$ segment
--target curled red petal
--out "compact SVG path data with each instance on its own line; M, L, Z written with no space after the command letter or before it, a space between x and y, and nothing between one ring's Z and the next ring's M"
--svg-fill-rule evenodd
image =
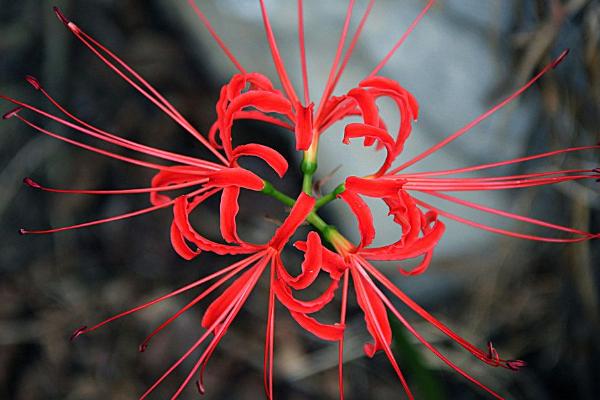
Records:
M255 191L261 191L264 187L264 183L262 179L252 172L242 168L224 168L224 169L208 174L209 181L207 186L219 187L221 188L234 186L244 188Z
M405 182L403 179L382 179L362 178L354 176L350 176L346 180L345 184L346 190L352 191L366 196L379 198L390 197L396 197L398 193L402 188Z
M402 275L407 276L415 276L424 273L427 269L431 261L433 254L433 248L425 253L423 260L415 267L410 270L407 270L403 268L400 268L399 271Z
M296 102L295 107L296 112L295 129L296 149L300 151L304 151L308 150L312 142L313 132L313 115L314 103L311 103L305 107L300 102Z
M247 107L253 107L264 113L277 113L292 117L292 110L291 103L282 94L261 90L252 90L243 93L231 100L224 113L220 118L220 124L219 128L224 148L227 154L230 155L232 150L231 133L231 129L235 113Z
M422 237L414 241L409 245L404 245L399 242L391 245L374 248L364 249L359 252L360 255L369 260L400 260L417 257L431 251L437 244L441 238L445 230L445 226L441 221L437 220L431 229Z
M368 125L375 126L379 126L379 111L376 104L373 96L367 91L361 88L353 88L348 92L347 96L354 99L358 106L361 111L364 123Z
M280 153L270 147L258 144L244 144L236 147L233 151L231 157L231 162L236 162L239 157L246 156L251 156L260 158L266 162L280 177L284 176L288 168L288 162Z
M208 171L195 167L180 165L182 166L177 166L167 167L155 174L151 181L151 188L159 187L184 183L197 180L208 173ZM170 197L159 192L150 192L150 202L154 205L159 205L171 200Z
M313 209L315 202L314 198L302 192L296 201L290 213L282 225L278 228L268 246L270 246L280 251L289 239L310 213Z
M387 153L383 164L380 168L374 175L378 176L383 174L391 165L395 157L394 152L394 146L395 144L388 132L376 126L373 126L360 123L351 123L345 126L343 142L348 145L350 138L360 138L358 137L375 139L381 143L386 149Z
M376 352L380 350L385 350L390 347L392 338L392 333L385 306L380 298L367 280L362 278L358 272L352 269L352 273L355 284L355 290L358 304L364 313L367 329L375 342L364 344L364 353L369 357L373 357Z
M303 313L293 311L289 311L291 315L301 327L310 332L321 339L331 341L339 341L343 338L345 326L340 324L324 324L319 322L315 319Z
M239 210L238 199L240 191L240 187L225 187L222 192L220 206L220 228L221 234L224 240L230 243L240 243L240 240L237 234L236 221L236 217Z
M239 297L243 287L249 283L256 271L260 266L260 264L247 270L241 275L218 297L214 300L206 310L202 319L201 324L203 328L208 329L222 316L224 311L228 309L235 300Z
M200 250L212 252L219 255L230 254L249 254L257 251L260 247L247 244L237 246L227 245L214 242L200 235L191 225L189 219L189 212L208 197L214 194L217 190L216 189L202 196L193 204L189 205L185 195L176 199L173 206L174 221L184 238L197 246Z
M328 249L321 245L320 251L321 251L322 262L321 269L329 274L331 278L338 281L346 270L347 266L342 257L338 254ZM306 252L307 250L307 242L301 241L297 241L294 245L297 249Z
M294 277L290 276L285 268L281 268L281 278L291 287L297 290L305 289L314 282L320 272L322 263L323 262L322 251L323 247L319 236L315 231L310 231L308 236L304 251L305 251L304 260L302 264L302 271L298 276Z
M375 236L375 229L371 212L367 204L354 192L346 190L338 195L344 202L346 202L358 220L359 229L361 237L361 241L360 248L366 247L371 244Z
M188 246L181 232L178 228L176 224L173 222L170 229L170 237L172 246L179 256L186 260L191 260L202 252L199 250L194 250Z
M294 297L291 290L282 279L275 280L273 289L279 300L288 310L293 311L310 314L319 311L332 301L338 286L339 281L333 279L327 289L320 295L316 298L311 300L300 300Z

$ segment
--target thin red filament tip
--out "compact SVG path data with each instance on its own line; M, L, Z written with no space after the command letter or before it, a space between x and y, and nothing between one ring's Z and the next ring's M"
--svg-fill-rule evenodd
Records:
M37 90L40 90L41 86L38 79L35 77L30 75L26 75L25 80L29 83Z
M2 116L2 119L6 120L15 116L22 110L23 110L24 107L20 106L9 111Z
M23 179L23 183L28 186L34 188L41 188L41 185L36 182L30 178L28 177L27 177Z
M569 54L570 50L571 49L567 48L552 62L552 68L556 68L567 56Z
M196 380L196 387L200 395L204 395L205 393L205 388L202 381L201 380L202 378L198 380Z
M54 5L53 10L60 21L66 26L71 22L63 13L60 9L60 8L55 6Z
M74 331L70 337L70 341L74 341L76 339L81 335L87 332L87 326L82 326Z

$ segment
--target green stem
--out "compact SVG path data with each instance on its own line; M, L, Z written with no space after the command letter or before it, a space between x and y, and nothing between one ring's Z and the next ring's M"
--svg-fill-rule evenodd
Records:
M345 184L341 183L343 184L338 185L333 191L325 195L316 201L315 208L314 206L315 210L316 210L336 199L338 195L345 191Z
M306 221L315 227L323 236L327 240L332 243L332 239L335 237L340 237L341 235L334 226L327 224L314 210L307 216ZM292 198L274 188L272 184L268 181L264 181L264 187L261 192L276 199L286 205L291 207L295 204L295 200Z
M301 170L303 174L302 191L309 195L312 195L312 188L313 184L312 183L313 177L317 169L317 164L316 160L311 160L309 154L311 152L307 151L301 164Z

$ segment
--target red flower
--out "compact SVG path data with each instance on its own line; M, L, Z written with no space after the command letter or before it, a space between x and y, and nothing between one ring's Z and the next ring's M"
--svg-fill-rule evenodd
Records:
M418 333L382 290L386 289L410 309L486 364L516 370L526 363L502 359L490 342L486 351L476 348L414 302L371 264L372 260L402 261L421 257L419 265L410 271L399 269L406 276L424 273L446 228L439 217L456 220L477 228L514 237L551 242L572 242L596 238L600 235L494 209L451 196L445 192L517 189L576 180L597 179L600 175L598 170L576 169L484 178L458 178L450 176L600 147L588 146L553 151L516 159L444 171L405 173L405 169L439 150L509 103L565 58L565 51L516 92L435 146L394 169L392 164L402 152L418 114L418 105L413 95L395 81L377 75L434 3L430 1L387 55L359 85L341 96L332 95L375 3L370 1L343 56L355 0L350 1L336 54L317 110L309 94L304 41L302 0L298 0L299 36L303 81L303 100L299 98L288 76L275 39L264 2L259 1L269 45L282 90L278 90L265 75L246 70L226 46L195 2L187 1L238 71L222 88L216 106L217 119L204 137L161 95L126 63L56 10L58 17L76 37L110 68L194 137L216 157L217 163L142 145L95 127L81 120L52 98L35 78L27 76L27 81L50 101L65 117L59 117L24 102L5 96L0 97L19 107L5 114L5 118L16 118L40 132L79 147L129 163L151 169L154 173L149 187L123 190L68 190L47 188L26 177L27 186L54 192L80 194L116 194L149 193L152 207L113 217L50 230L21 230L22 233L48 233L94 225L130 217L168 207L174 209L170 237L173 248L183 259L190 260L203 253L243 255L242 259L210 275L163 296L114 316L90 328L82 327L73 334L73 338L96 329L110 322L210 282L210 286L159 326L141 343L140 352L145 350L151 338L196 304L230 280L230 284L206 309L201 324L205 332L141 397L146 397L178 366L209 340L190 372L173 397L177 398L192 378L199 372L198 387L203 391L202 375L207 362L265 271L269 268L269 295L264 362L265 390L269 398L273 397L273 360L276 298L304 329L323 339L339 343L339 387L343 398L343 345L350 277L372 341L364 345L364 352L371 358L378 350L385 353L410 399L413 395L391 350L392 333L386 311L391 311L414 336L439 358L464 377L497 398L501 397L454 364ZM350 176L332 192L316 200L312 196L312 179L317 169L318 139L330 126L351 116L362 120L345 125L343 143L362 138L365 147L385 150L386 156L380 168L361 177ZM249 156L261 158L280 176L285 175L289 164L278 152L264 145L248 144L235 147L232 140L232 125L239 119L257 120L287 129L294 135L296 149L304 152L302 193L294 199L276 190L273 185L238 164L239 157ZM292 207L290 214L266 244L249 243L238 236L237 229L238 199L241 189L259 191ZM504 230L468 220L433 206L417 197L424 194L495 215L568 233L571 237L543 237ZM319 208L338 198L345 203L356 218L361 237L359 244L351 243L316 213ZM26 110L52 120L90 138L160 160L160 164L122 155L46 130L22 115ZM371 213L362 196L376 197L385 202L394 221L403 230L398 239L384 246L372 247L376 232ZM207 199L220 191L220 230L224 243L207 239L190 222L190 214ZM281 252L303 221L309 222L320 234L311 231L305 240L294 244L305 254L301 273L293 277L282 262ZM401 121L398 131L392 134L379 114L377 99L387 97L396 104ZM339 324L325 324L310 316L332 303L341 281L341 307ZM311 300L300 300L295 293L311 286L320 274L328 276L329 285L322 294ZM185 195L174 197L167 192L188 189ZM323 246L322 239L334 247L335 253Z

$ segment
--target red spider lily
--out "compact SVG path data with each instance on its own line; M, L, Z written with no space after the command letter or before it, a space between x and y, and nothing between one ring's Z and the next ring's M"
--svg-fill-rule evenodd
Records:
M502 359L490 342L486 351L477 348L455 333L410 299L370 263L377 260L399 261L422 258L419 264L410 271L399 269L403 275L421 274L428 268L436 246L445 231L440 217L456 220L477 228L514 237L548 242L573 242L595 238L599 235L495 209L451 196L445 192L517 189L600 177L599 170L575 169L483 178L453 178L449 176L519 163L582 150L597 150L600 146L587 146L558 150L510 160L444 171L407 173L403 171L461 136L516 98L564 59L565 51L516 92L432 148L394 168L393 163L402 152L419 112L415 97L394 80L377 75L435 2L430 1L382 61L354 88L339 97L333 94L375 3L370 0L354 34L346 47L355 0L350 0L336 52L323 93L316 109L309 92L303 25L303 1L298 0L299 40L302 66L303 100L296 93L280 55L264 1L259 2L269 46L282 89L278 90L266 76L246 70L227 47L195 2L187 1L227 56L239 71L222 88L216 106L217 118L205 137L195 128L155 89L120 58L56 10L57 15L69 30L105 64L194 137L218 159L218 163L174 153L133 142L84 122L56 101L34 77L27 77L27 81L64 115L60 117L5 95L0 97L18 106L4 117L16 118L40 132L79 147L129 163L151 169L155 173L149 187L120 190L72 190L47 188L26 177L27 186L53 192L79 194L150 194L151 207L114 217L49 230L22 230L21 233L48 233L94 225L135 216L168 207L174 209L170 237L173 248L184 259L191 260L204 251L219 254L243 255L243 259L193 283L108 319L90 328L82 327L73 334L73 338L95 330L110 322L211 282L209 286L148 335L139 348L143 352L152 338L185 312L233 278L231 283L206 309L201 324L205 332L140 398L145 398L185 360L205 346L190 372L173 396L177 398L195 374L199 374L198 387L203 392L202 375L207 362L265 271L270 266L264 369L265 392L269 398L273 398L273 363L276 298L302 327L322 339L339 343L339 387L343 398L343 351L347 301L351 278L359 307L364 313L366 328L374 340L363 348L370 358L379 350L385 353L409 397L414 398L391 350L392 334L386 311L391 311L412 334L440 359L464 377L497 398L502 398L457 366L420 335L398 310L380 286L390 292L401 302L477 358L487 364L515 370L524 365L523 361ZM311 196L312 177L316 170L319 137L332 125L349 117L358 117L361 121L345 125L343 143L362 138L365 146L386 151L386 158L379 169L361 177L349 177L331 193L316 200ZM301 168L304 174L303 191L295 200L275 190L272 185L238 164L239 157L249 156L261 158L281 177L286 173L289 164L278 152L266 146L255 144L233 146L232 129L234 122L241 119L256 120L285 128L294 134L296 149L305 152ZM267 244L248 243L237 234L238 197L242 188L262 192L278 199L293 209ZM414 193L429 195L476 210L572 234L566 238L543 237L494 228L441 210L416 197ZM357 245L352 244L316 214L317 209L337 198L347 204L357 221L361 239ZM394 221L403 230L398 240L383 246L371 247L376 231L371 213L362 196L379 198L386 203ZM196 208L220 191L220 231L225 243L209 240L193 227L189 217ZM169 163L165 165L125 156L44 129L23 115L27 111L59 123L88 138ZM300 275L292 276L281 260L281 252L303 221L311 223L321 234L310 232L305 240L294 244L305 253ZM382 98L390 98L397 107L401 122L397 132L391 134L379 112L377 101ZM322 323L311 316L332 302L340 285L342 279L340 322L333 324ZM329 278L329 286L313 300L300 300L293 292L308 289L322 273ZM188 189L185 195L175 197L167 192ZM322 244L321 237L332 245L337 252L330 251Z

